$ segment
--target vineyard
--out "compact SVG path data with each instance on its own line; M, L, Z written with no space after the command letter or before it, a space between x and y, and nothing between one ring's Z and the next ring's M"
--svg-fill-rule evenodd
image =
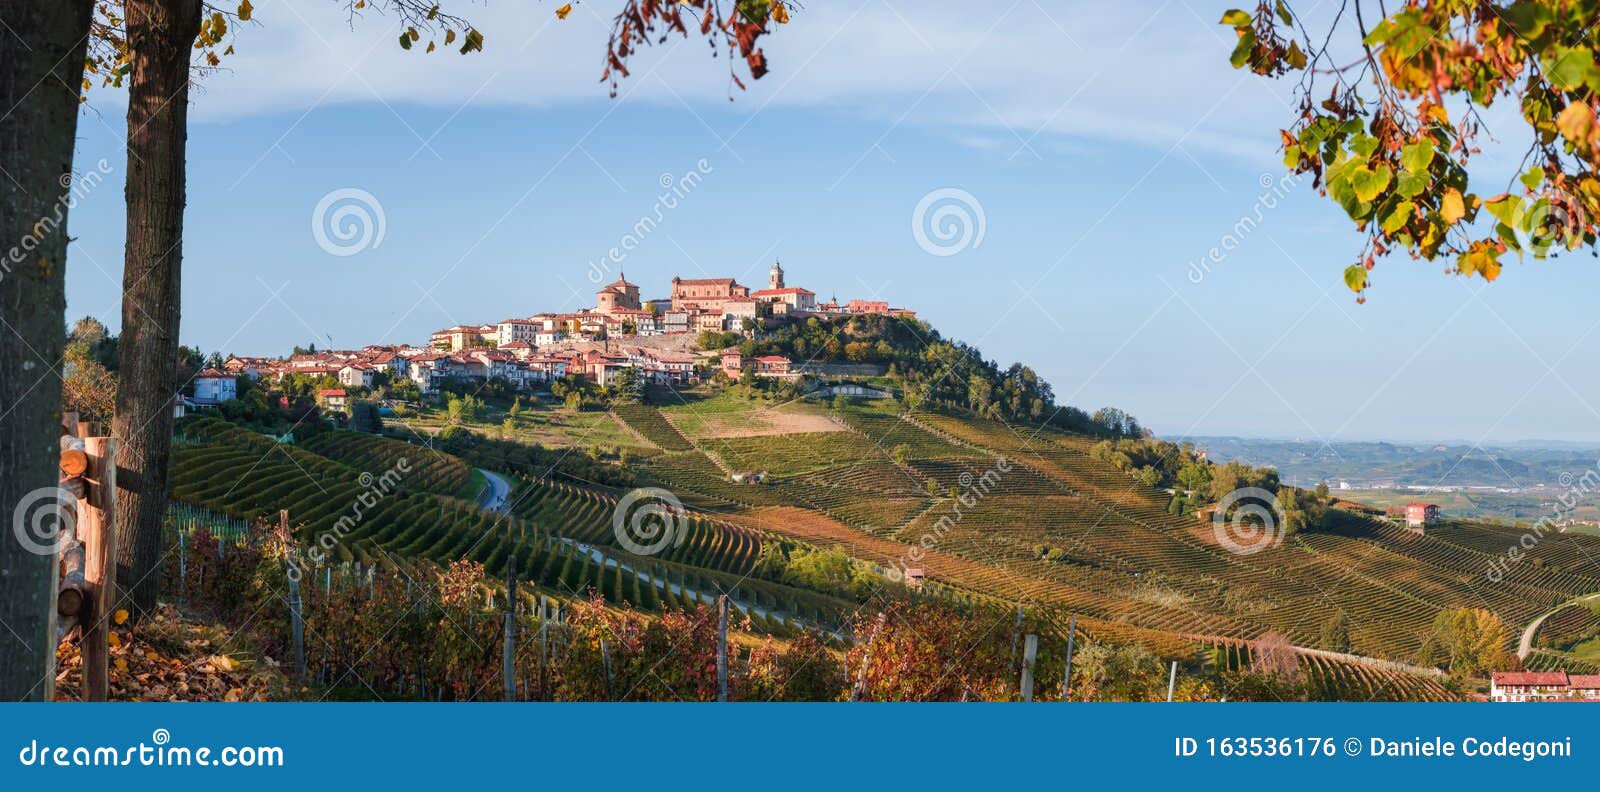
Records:
M392 491L383 491L378 480L365 484L358 469L209 418L185 423L188 435L208 442L181 446L175 453L172 495L178 501L242 520L274 520L280 509L287 509L298 538L314 546L327 545L326 563L360 564L390 572L410 573L420 559L444 565L464 558L482 564L492 575L501 575L513 563L521 577L554 596L581 596L589 590L647 612L692 607L743 583L746 593L734 598L762 631L787 634L786 615L805 615L837 622L843 605L811 593L743 579L760 547L760 538L753 531L701 521L690 522L683 543L658 559L630 560L595 545L614 544L608 503L602 496L561 484L529 485L542 496L523 498L511 518L484 512L470 502L427 491L442 484L435 473L456 468L446 462L418 467L420 489L410 491L411 478L401 475ZM370 437L368 441L338 446L340 455L351 463L370 467L405 452L405 444ZM375 507L359 508L363 495L377 501Z
M1553 537L1491 584L1484 571L1520 538L1519 530L1487 524L1446 520L1423 536L1370 516L1341 512L1323 527L1284 537L1253 555L1230 552L1209 525L1167 512L1167 495L1090 456L1090 438L938 412L901 415L886 401L796 412L834 430L741 435L730 422L763 407L717 395L670 406L619 404L609 419L657 450L620 464L589 461L574 469L560 450L484 441L459 448L476 465L499 470L514 482L508 515L485 514L461 497L472 468L453 453L351 432L326 432L294 448L211 419L185 421L172 490L179 500L241 519L259 518L288 507L301 537L316 538L349 521L349 504L366 489L362 480L407 459L411 469L331 550L329 562L405 571L415 562L476 561L497 576L513 561L538 590L569 598L590 591L650 614L691 608L713 593L731 591L761 633L791 636L796 623L840 630L864 595L839 582L799 584L766 560L832 547L887 574L919 567L941 597L999 608L1010 602L1074 617L1093 640L1135 642L1175 658L1205 657L1200 644L1237 653L1269 633L1314 650L1329 613L1343 614L1349 653L1401 664L1421 664L1435 617L1445 609L1487 608L1515 627L1578 596L1600 590L1599 538L1574 534ZM1398 669L1307 651L1300 656L1303 682L1320 697L1358 700L1456 697L1436 680ZM688 507L677 541L650 556L635 556L618 542L614 519L621 496L634 486L662 486ZM1551 617L1528 664L1551 663L1599 625L1570 607ZM733 471L763 473L759 481L737 481Z

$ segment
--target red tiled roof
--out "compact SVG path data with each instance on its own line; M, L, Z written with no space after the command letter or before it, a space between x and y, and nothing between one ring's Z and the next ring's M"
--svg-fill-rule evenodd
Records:
M343 397L347 395L345 389L322 389L318 394L326 397Z
M736 282L736 278L717 278L687 279L675 278L673 282L688 285L717 285L732 284Z
M1572 688L1587 689L1600 689L1600 674L1573 674L1569 676L1568 687Z
M196 375L197 379L203 378L207 379L222 378L232 378L233 375L224 373L213 368L208 368L203 370Z
M1494 684L1502 686L1510 685L1521 686L1566 686L1569 682L1569 678L1565 670L1555 672L1495 672L1492 676Z
M802 294L815 295L815 293L807 289L796 287L790 287L779 289L766 289L752 292L751 297L770 296L775 296L789 294Z
M1406 504L1405 509L1419 508L1437 508L1436 504L1416 502Z
M754 359L758 361L768 363L788 363L790 362L788 358L780 356L762 356Z

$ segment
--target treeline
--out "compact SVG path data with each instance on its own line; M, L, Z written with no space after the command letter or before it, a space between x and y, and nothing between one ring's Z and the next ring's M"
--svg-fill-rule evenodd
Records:
M1219 465L1201 458L1191 442L1178 443L1146 437L1100 441L1090 449L1090 456L1115 467L1147 486L1172 491L1168 512L1178 515L1194 514L1216 505L1232 493L1244 489L1256 489L1272 493L1283 516L1285 534L1326 523L1331 496L1325 483L1312 490L1282 484L1275 468L1254 467L1236 459Z
M744 356L782 355L797 363L872 363L887 366L887 374L903 382L905 402L910 409L962 410L993 420L1053 426L1070 431L1106 437L1141 437L1145 432L1137 420L1122 410L1107 407L1092 414L1070 405L1057 405L1051 385L1030 368L1017 362L1005 367L984 358L980 350L964 343L943 338L929 324L914 318L879 315L862 315L829 320L813 317L781 326L771 332L743 340L736 334L704 334L701 339L702 349L736 345Z

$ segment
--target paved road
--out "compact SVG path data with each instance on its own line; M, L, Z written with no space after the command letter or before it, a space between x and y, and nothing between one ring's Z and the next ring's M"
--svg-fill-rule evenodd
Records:
M484 478L486 483L485 491L480 498L480 507L489 511L503 514L508 512L509 508L508 500L510 492L510 485L504 478L499 475L483 469L478 469Z
M1521 636L1517 653L1518 658L1525 658L1531 652L1533 640L1538 629L1547 618L1561 609L1570 605L1579 604L1600 598L1600 593L1595 593L1573 599L1559 605L1555 608L1540 615L1536 618L1526 627Z

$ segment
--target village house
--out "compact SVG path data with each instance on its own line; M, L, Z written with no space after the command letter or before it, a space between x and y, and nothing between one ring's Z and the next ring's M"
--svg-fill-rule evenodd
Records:
M726 301L723 306L722 312L724 320L724 327L731 329L740 329L745 318L754 321L758 318L758 300L753 298L735 298Z
M720 369L728 378L737 380L742 376L743 368L743 355L736 349L728 349L722 351L720 359Z
M208 367L194 377L194 391L193 402L202 406L213 406L237 397L237 384L236 375Z
M347 405L347 392L343 389L323 389L318 392L318 400L331 409L343 411Z
M547 329L538 331L535 335L534 344L539 347L544 347L552 345L562 340L566 337L564 331L557 329Z
M532 355L535 350L534 345L524 340L520 340L504 344L498 347L499 350L510 353L516 358L520 360L524 360Z
M797 375L790 373L790 360L786 357L773 355L757 357L753 360L755 373L757 377L778 378L789 378Z
M1557 701L1600 701L1600 675L1570 675L1564 670L1541 672L1494 672L1491 677L1489 700L1499 702Z
M369 388L373 386L376 370L371 364L358 361L344 365L337 373L337 377L340 383L348 388L356 387Z
M1436 504L1426 503L1408 503L1404 508L1404 516L1407 527L1420 532L1428 525L1436 522L1439 517L1439 508Z
M685 309L674 309L665 311L662 315L662 330L665 334L688 333L693 325L693 312Z
M254 357L230 356L223 364L223 371L230 374L246 376L253 380L259 379L261 375L261 370L271 364L266 358Z
M515 342L531 342L540 326L531 320L511 318L502 320L496 325L496 343L499 348Z

